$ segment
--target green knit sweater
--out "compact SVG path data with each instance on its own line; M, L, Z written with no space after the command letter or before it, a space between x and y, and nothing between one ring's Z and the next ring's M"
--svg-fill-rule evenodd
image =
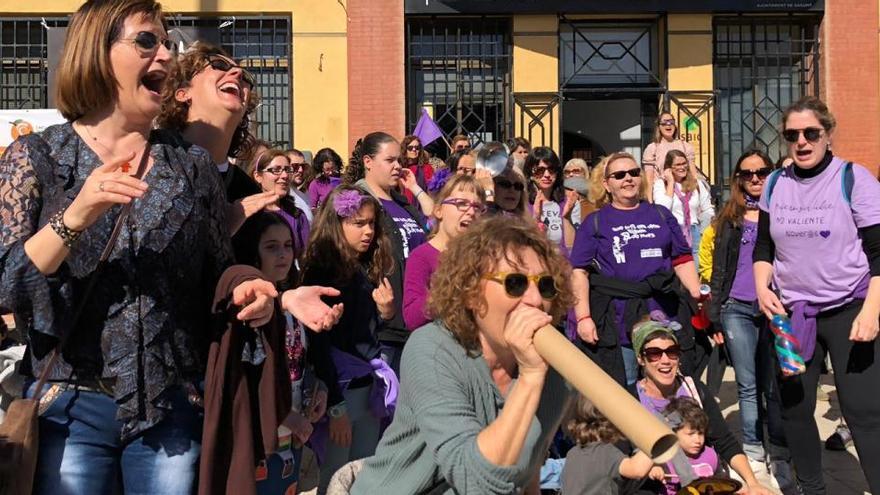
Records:
M558 426L571 393L564 380L552 369L548 372L538 410L533 420L518 462L512 466L496 466L484 458L477 447L477 435L495 420L504 405L505 400L492 380L488 366L482 356L471 357L446 329L437 323L430 323L412 334L404 349L401 366L401 386L393 422L384 434L374 456L367 458L350 494L418 494L444 481L452 487L444 493L475 494L512 494L522 489L543 463L548 445Z

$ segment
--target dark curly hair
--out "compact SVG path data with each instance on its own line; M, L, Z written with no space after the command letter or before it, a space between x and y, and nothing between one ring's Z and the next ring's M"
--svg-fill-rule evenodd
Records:
M388 143L397 143L396 139L391 135L381 131L373 132L358 140L355 145L348 165L344 173L343 182L347 184L353 184L365 177L366 172L364 164L364 157L368 156L372 156L378 153L382 145Z
M323 164L327 162L333 163L336 173L339 173L343 167L343 161L339 154L330 147L319 149L315 154L311 165L313 177L318 178L323 176Z
M216 56L231 57L226 51L219 47L206 42L198 41L191 45L177 60L165 81L162 94L162 106L160 114L156 120L159 127L180 132L184 131L188 124L189 103L178 101L175 96L175 92L179 89L189 87L193 77L206 68L209 57ZM249 95L244 116L234 132L230 145L227 156L239 158L244 157L253 144L255 139L250 129L254 116L254 112L260 101L260 97L256 88L252 88Z
M494 216L472 225L462 234L450 242L447 249L441 255L439 263L430 283L429 312L444 324L460 344L471 354L477 354L480 349L476 315L486 313L489 303L483 295L484 276L494 272L500 259L506 259L512 266L521 265L521 251L525 249L533 250L554 280L559 293L552 301L549 313L557 323L573 303L574 297L569 284L571 267L566 258L560 254L557 246L549 241L546 236L538 230L536 225L518 217Z
M621 441L625 438L618 429L584 396L580 395L570 412L568 419L564 422L564 431L577 445L581 446L597 442L611 444Z

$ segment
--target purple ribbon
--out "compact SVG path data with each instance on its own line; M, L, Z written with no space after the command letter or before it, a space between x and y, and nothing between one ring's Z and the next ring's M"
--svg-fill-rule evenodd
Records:
M841 306L850 302L855 299L865 299L870 276L865 276L859 283L853 293L842 299L825 303L814 303L806 301L794 301L791 305L791 313L792 332L799 344L800 353L806 363L813 357L815 348L817 331L817 323L816 318L821 312Z

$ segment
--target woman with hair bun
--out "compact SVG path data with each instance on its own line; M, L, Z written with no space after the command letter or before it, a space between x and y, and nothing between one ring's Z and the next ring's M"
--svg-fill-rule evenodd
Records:
M393 318L385 323L378 336L383 346L383 355L395 371L399 371L399 361L403 346L409 335L403 316L402 308L404 271L407 259L414 249L427 240L427 221L422 212L433 212L434 203L430 196L417 184L415 176L411 171L402 167L400 161L400 146L392 136L383 132L374 132L357 141L344 176L344 183L357 186L378 200L381 210L379 220L391 241L394 269L389 277L394 293L395 313ZM419 203L420 210L411 204L397 190L401 186L410 191Z

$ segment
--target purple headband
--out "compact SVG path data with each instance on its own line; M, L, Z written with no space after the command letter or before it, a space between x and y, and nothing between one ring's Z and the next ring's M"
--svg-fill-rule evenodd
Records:
M335 198L334 203L334 209L337 215L342 218L349 218L355 216L360 209L362 203L365 197L355 190L348 190L340 192Z

